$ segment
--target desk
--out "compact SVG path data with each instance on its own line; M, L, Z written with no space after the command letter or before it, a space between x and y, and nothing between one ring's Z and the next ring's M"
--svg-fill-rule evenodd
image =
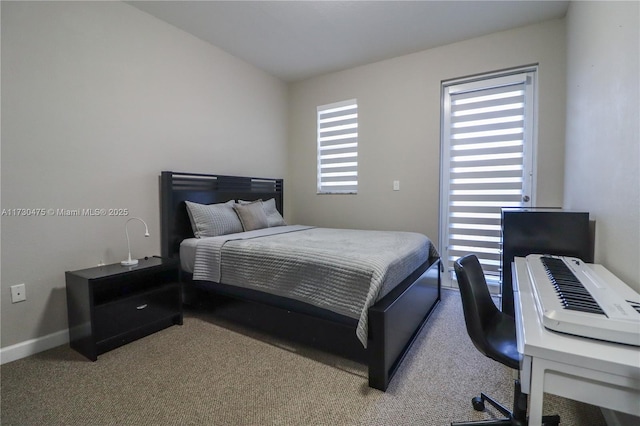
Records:
M520 371L522 391L530 395L529 406L529 425L541 425L543 396L545 392L640 417L640 348L631 346L606 342L559 333L545 329L538 315L531 282L528 273L525 259L516 257L512 268L518 347L519 352L523 355ZM590 265L596 269L600 265Z

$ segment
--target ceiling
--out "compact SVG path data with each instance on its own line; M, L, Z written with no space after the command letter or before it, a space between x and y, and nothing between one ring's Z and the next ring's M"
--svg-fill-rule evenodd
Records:
M334 71L341 70L517 27L565 16L569 1L389 1L131 1L127 3L202 39L285 81L296 81Z

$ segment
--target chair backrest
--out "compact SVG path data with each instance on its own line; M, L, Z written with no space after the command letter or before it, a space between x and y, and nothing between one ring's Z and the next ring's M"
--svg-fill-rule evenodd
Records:
M454 269L456 274L462 301L466 327L470 338L478 350L486 356L493 357L495 350L487 339L487 332L495 321L497 316L503 315L496 306L491 297L484 275L482 268L476 256L472 254L458 259L454 264Z

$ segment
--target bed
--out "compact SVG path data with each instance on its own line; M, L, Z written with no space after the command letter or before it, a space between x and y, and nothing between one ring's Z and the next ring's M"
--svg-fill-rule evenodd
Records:
M351 232L366 233L363 238L370 238L376 231L333 230L295 225L271 226L225 236L222 242L215 242L216 238L194 239L193 206L221 205L230 201L242 219L239 202L253 208L253 200L268 200L281 216L283 211L283 180L262 178L184 173L163 171L160 178L161 200L161 236L162 256L170 258L181 258L183 287L187 290L202 291L216 295L215 299L232 301L216 307L233 319L268 332L272 331L298 342L311 345L367 364L370 387L385 391L413 342L440 300L440 259L432 246L427 256L393 263L395 268L384 274L375 293L380 295L371 300L371 293L353 297L367 301L359 313L347 306L342 307L331 305L345 296L343 288L358 278L359 271L331 276L331 268L340 265L340 271L350 269L349 263L359 263L324 251L311 255L302 253L306 248L321 243L323 237L340 232L351 241ZM298 274L288 278L282 277L279 271L306 267L300 259L319 257L316 274L324 278L323 291L311 302L298 294L263 287L279 281L280 288L303 288L305 294L315 290L306 284L307 278L292 282ZM213 247L225 247L225 255L216 267L204 270L195 263L195 249L189 245L208 244ZM230 264L232 258L237 262L259 262L260 258L269 259L269 255L256 256L261 244L276 247L276 253L294 263L281 265L279 257L262 264L242 263ZM304 242L300 249L292 249L288 244L302 238ZM364 260L378 259L376 249L370 255L362 254ZM392 239L380 243L393 245L398 242ZM424 243L416 238L416 248ZM266 282L256 286L259 278Z

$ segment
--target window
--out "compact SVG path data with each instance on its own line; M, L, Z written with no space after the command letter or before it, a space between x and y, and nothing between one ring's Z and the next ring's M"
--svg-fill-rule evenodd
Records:
M317 194L340 193L357 193L358 179L357 167L358 131L358 112L357 99L317 107Z
M470 252L477 255L483 267L488 284L495 284L493 290L498 292L500 283L501 251L501 207L529 207L533 205L533 170L535 131L535 69L528 68L504 74L481 77L470 80L443 83L443 105L441 199L441 236L440 247L451 278L454 279L453 262Z

